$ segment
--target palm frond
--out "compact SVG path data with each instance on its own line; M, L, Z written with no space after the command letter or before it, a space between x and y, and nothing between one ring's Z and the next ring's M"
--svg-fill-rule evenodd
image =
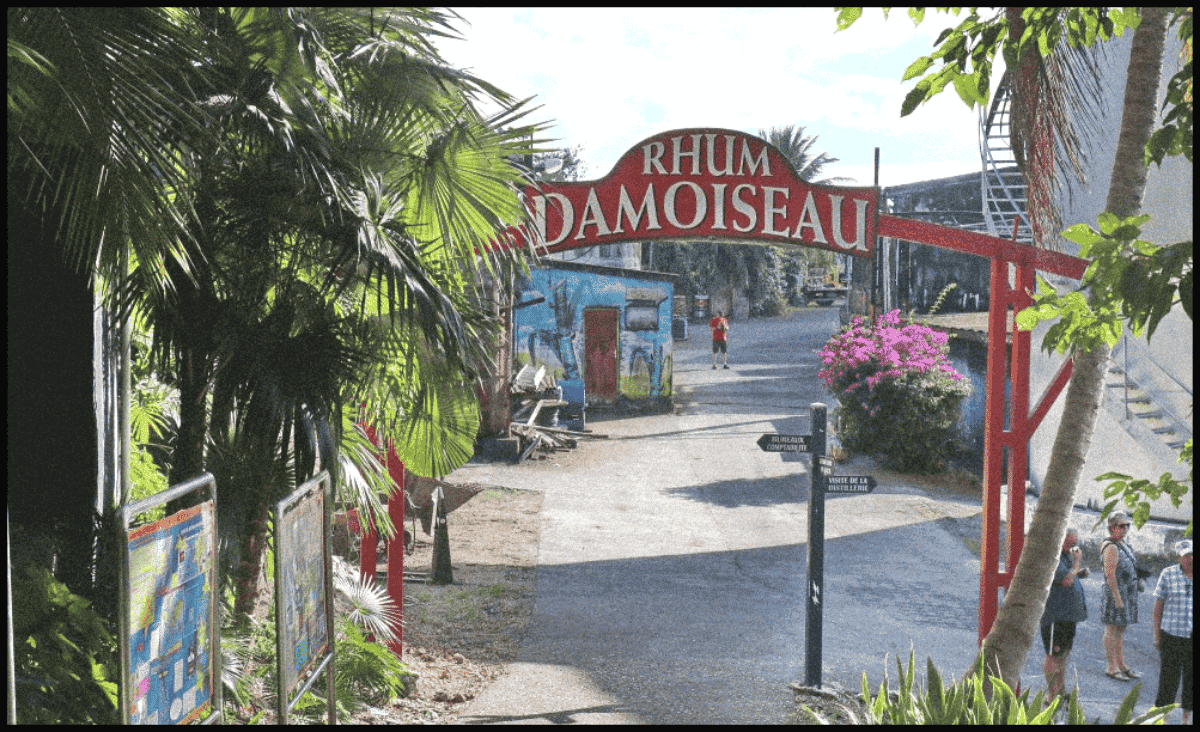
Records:
M1063 227L1060 215L1064 195L1071 196L1077 187L1087 183L1087 150L1096 146L1107 110L1101 72L1107 53L1107 43L1098 43L1088 47L1059 43L1046 59L1029 51L1014 68L1006 72L1013 91L1011 146L1028 185L1028 207L1035 241L1040 245L1054 248L1063 245L1057 234Z
M340 557L334 555L333 560L334 587L350 604L352 609L347 617L355 625L375 635L387 643L393 643L397 638L395 631L402 624L402 615L385 589L373 581L363 576Z
M9 120L9 180L25 204L54 223L67 262L95 276L116 276L122 252L129 246L149 267L170 257L186 268L188 263L180 242L189 205L183 161L193 141L205 135L204 111L178 91L199 52L185 15L157 8L35 8L8 9L9 67Z
M807 136L805 127L801 125L787 125L780 128L772 127L769 132L760 128L757 135L768 142L788 160L799 178L807 182L825 185L850 180L842 176L819 178L822 170L825 166L840 161L826 153L816 153L813 148L819 136Z

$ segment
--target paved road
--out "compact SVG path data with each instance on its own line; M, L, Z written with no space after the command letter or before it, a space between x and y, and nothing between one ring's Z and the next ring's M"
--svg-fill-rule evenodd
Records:
M837 327L836 309L809 309L792 318L733 323L729 370L711 370L706 330L693 330L690 341L676 344L677 414L594 421L589 426L610 436L548 461L517 466L470 464L453 478L544 491L537 597L532 622L517 663L469 706L463 720L530 723L769 723L782 721L792 708L788 683L804 679L804 618L808 485L807 456L761 453L754 441L764 432L809 433L809 403L830 400L817 378L817 351ZM830 497L827 504L823 680L858 689L864 669L877 688L886 654L931 656L941 670L958 676L968 664L975 644L979 562L964 539L963 525L980 512L978 496L945 496L863 463L839 467L839 473L866 472L879 476L880 486L873 494ZM1040 685L1040 648L1027 663L1026 682ZM1125 688L1100 693L1101 701Z

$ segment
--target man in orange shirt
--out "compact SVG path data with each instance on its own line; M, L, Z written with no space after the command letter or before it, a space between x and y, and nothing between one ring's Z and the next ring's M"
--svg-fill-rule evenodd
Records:
M719 310L716 316L710 319L709 326L712 331L712 367L714 371L717 367L717 356L718 350L722 355L725 370L729 368L727 362L727 335L729 331L729 325L728 320L724 317L723 312Z

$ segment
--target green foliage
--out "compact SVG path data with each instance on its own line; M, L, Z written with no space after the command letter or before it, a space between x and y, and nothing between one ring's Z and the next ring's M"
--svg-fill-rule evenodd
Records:
M1107 212L1098 217L1099 232L1083 223L1065 229L1063 236L1080 245L1080 257L1092 259L1078 288L1063 295L1041 277L1034 303L1017 314L1017 323L1023 330L1033 330L1041 321L1059 319L1049 330L1043 341L1043 349L1049 351L1088 350L1102 343L1112 346L1121 338L1123 320L1136 337L1145 332L1148 341L1162 319L1176 303L1180 303L1188 317L1192 318L1192 241L1167 246L1158 246L1138 238L1149 215L1141 215L1122 220Z
M404 677L410 673L408 667L395 657L389 648L381 643L371 640L347 617L341 620L341 633L343 637L339 642L336 663L335 685L340 700L355 696L375 705L387 704L404 693Z
M20 600L13 605L13 618L17 681L17 719L24 724L111 724L119 722L118 699L119 654L116 643L105 622L86 599L72 593L44 567L29 566L13 573L11 592Z
M996 52L1001 51L1008 67L1013 68L1023 52L1034 49L1044 58L1049 56L1064 37L1071 47L1086 46L1122 35L1126 28L1135 28L1141 21L1137 9L1069 8L1030 8L1023 9L1021 16L1025 26L1019 37L1014 35L1007 16L1002 10L987 18L981 16L977 8L968 8L967 15L956 27L944 29L935 42L937 49L931 54L917 59L905 70L902 81L921 78L903 101L900 116L906 116L941 92L948 86L952 86L967 106L986 105L990 96L990 76ZM849 28L862 14L862 8L838 8L838 32ZM918 26L925 18L925 10L913 8L908 17ZM959 15L963 8L942 8L941 11Z
M902 80L920 79L902 102L901 116L906 116L951 85L967 107L987 104L990 97L990 76L996 51L1001 50L1008 68L1015 68L1017 59L1028 50L1035 50L1041 59L1049 58L1064 38L1072 48L1088 46L1124 35L1125 30L1137 28L1141 20L1139 8L1055 7L1027 7L1021 13L1024 29L1019 37L1015 37L1004 9L987 18L980 17L977 8L970 8L966 17L955 27L945 29L936 40L934 53L918 58L904 72ZM1193 74L1192 53L1192 8L1182 7L1173 9L1171 23L1178 26L1178 35L1185 43L1183 67L1168 82L1163 126L1152 134L1146 146L1144 161L1160 163L1166 155L1182 155L1192 161ZM838 31L846 30L862 16L862 7L836 8ZM916 26L925 20L925 8L910 8L908 15ZM963 8L938 8L958 17Z
M1192 33L1193 11L1189 8L1176 9L1171 22L1179 25L1178 36L1186 43L1182 55L1185 61L1182 69L1173 76L1168 82L1165 106L1169 108L1163 120L1163 127L1153 133L1146 147L1145 162L1147 166L1153 161L1160 165L1165 156L1183 155L1188 161L1193 161L1192 142L1193 93L1192 66L1193 62Z
M1064 700L1060 695L1047 700L1041 690L1030 700L1030 688L1018 695L999 678L988 674L986 681L982 667L962 681L946 686L931 659L927 659L927 688L923 690L915 685L915 652L911 651L906 669L897 656L898 692L891 692L885 659L884 678L877 693L872 697L866 672L862 678L862 698L866 704L867 724L908 725L1050 725ZM1142 684L1137 684L1124 698L1112 723L1117 724L1161 723L1174 706L1155 708L1134 718L1133 712ZM1085 724L1086 716L1078 701L1078 691L1076 687L1066 709L1066 724ZM826 721L811 712L820 722Z
M1095 481L1111 481L1104 491L1104 497L1107 502L1093 529L1097 528L1105 522L1109 514L1122 502L1131 518L1138 528L1142 527L1150 516L1150 501L1156 500L1167 494L1174 507L1179 507L1184 496L1190 492L1192 480L1193 440L1189 439L1181 450L1177 462L1186 462L1189 467L1188 478L1184 481L1177 480L1168 472L1164 472L1156 482L1140 479L1118 472L1108 472L1096 477ZM1191 536L1193 522L1190 518L1184 536Z

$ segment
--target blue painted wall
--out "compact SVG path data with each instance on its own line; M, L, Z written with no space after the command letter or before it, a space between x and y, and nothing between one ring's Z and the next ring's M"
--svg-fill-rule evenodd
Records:
M529 278L518 283L514 325L513 353L517 368L525 364L542 365L559 379L584 378L588 365L585 361L584 311L589 308L607 307L618 309L618 402L645 403L669 403L672 392L673 341L671 327L671 308L674 284L672 279L648 273L577 265L571 268L555 267L532 269ZM598 401L589 393L589 403L595 405Z

